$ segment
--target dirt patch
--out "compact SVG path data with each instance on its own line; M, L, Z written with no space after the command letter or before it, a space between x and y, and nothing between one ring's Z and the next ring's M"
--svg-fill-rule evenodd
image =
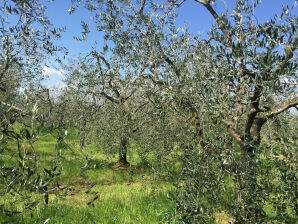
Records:
M118 163L110 164L109 163L109 167L114 170L121 170L132 169L136 169L136 166L129 163L122 163L116 162Z

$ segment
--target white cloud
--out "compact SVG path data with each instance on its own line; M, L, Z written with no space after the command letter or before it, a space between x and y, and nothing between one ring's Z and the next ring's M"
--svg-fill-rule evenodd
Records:
M62 69L56 69L52 67L44 66L42 69L42 73L44 77L44 79L42 82L43 85L50 90L50 92L54 95L59 95L61 91L65 88L66 88L66 85L64 81L65 75L65 71Z
M57 69L51 67L45 66L42 69L42 74L46 77L63 77L64 75L64 70L62 69L57 70Z

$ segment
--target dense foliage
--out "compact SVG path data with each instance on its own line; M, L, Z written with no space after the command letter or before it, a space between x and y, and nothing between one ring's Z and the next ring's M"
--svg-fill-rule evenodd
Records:
M110 165L112 169L137 169L128 158L131 149L140 157L142 166L149 167L162 179L168 181L175 188L168 194L176 206L163 222L193 223L218 223L218 217L225 217L230 223L294 223L297 219L297 175L296 171L297 129L297 27L298 21L294 12L296 0L292 6L284 6L281 13L265 23L259 23L253 12L262 1L236 0L232 11L229 7L221 15L216 11L217 1L197 0L199 10L205 8L214 19L214 24L205 38L189 33L188 28L176 28L177 9L189 1L118 0L73 0L69 13L76 13L76 8L85 7L91 15L92 21L82 21L82 37L78 41L86 41L90 32L104 32L104 42L102 48L93 47L88 54L74 59L64 66L66 88L55 97L32 82L38 80L44 56L61 49L55 48L50 40L61 35L54 29L51 36L43 35L43 31L51 26L44 14L44 8L38 3L27 1L14 1L10 4L2 3L1 56L0 96L1 116L1 154L5 155L1 161L2 173L0 185L2 194L29 189L48 195L48 186L60 172L60 164L63 154L60 150L68 147L64 141L68 130L76 130L82 158L86 163L82 170L88 170L94 166L88 146L95 144L97 149L110 157L117 154L117 163ZM37 166L38 162L33 157L27 158L28 152L42 131L53 134L57 140L56 155L49 168ZM14 24L6 25L5 14L19 15L23 25ZM19 159L8 159L6 150L15 150L16 144ZM26 90L20 93L20 87L31 88L33 93L28 98ZM37 31L29 33L25 30L36 27ZM29 10L32 18L22 15Z
M7 195L12 196L0 201L1 212L6 215L13 216L20 211L16 207L21 206L27 209L31 209L38 203L35 199L31 197L30 192L37 192L44 195L44 200L48 202L48 192L53 179L60 174L59 159L55 158L48 164L44 164L40 163L39 156L36 152L34 145L38 140L40 136L48 131L45 125L51 115L48 109L49 92L39 85L39 81L43 78L41 74L42 67L46 62L46 56L53 55L58 51L63 50L53 44L53 40L59 38L61 29L55 30L45 15L45 7L38 1L0 1L0 98L0 150L1 154L0 163L0 192L1 198Z

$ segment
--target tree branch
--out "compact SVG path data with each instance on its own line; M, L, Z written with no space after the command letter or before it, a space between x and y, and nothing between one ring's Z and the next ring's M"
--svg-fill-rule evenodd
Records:
M98 61L101 59L105 64L109 70L110 68L111 70L111 66L110 63L104 58L106 57L104 57L98 53L94 51L93 53L92 51L92 54L97 60Z
M201 4L209 11L216 21L220 29L223 33L225 37L228 41L229 43L230 41L230 37L228 31L227 31L225 26L220 17L217 13L212 7L210 4L210 0L194 0L197 2Z
M181 2L177 3L178 2L174 0L170 0L170 1L175 7L179 7L187 0L182 0Z
M297 49L298 41L298 36L296 36L294 42L287 48L285 48L285 54L282 61L279 64L274 73L277 74L281 73L285 68L288 62L293 58L295 50Z
M167 63L174 71L179 78L180 76L180 72L177 68L177 67L173 61L166 55L164 51L161 43L159 38L154 29L150 29L151 28L149 23L145 16L144 17L143 10L145 5L145 1L147 0L143 0L142 3L141 7L139 11L139 14L141 18L151 32L153 33L155 42L156 42L159 49L162 55L162 56ZM150 41L148 40L147 39L147 44L150 45ZM142 33L141 31L140 33Z
M101 65L100 61L103 61L105 65L106 65L109 70L111 69L111 66L109 62L103 56L98 53L94 51L93 53L92 51L92 55L96 58L99 71L101 75L102 86L102 90L100 94L107 98L109 100L113 102L117 103L120 101L105 93L105 82L103 70ZM112 77L110 77L110 79L108 83L110 87L117 96L119 99L120 97L120 93L116 87L112 84Z
M22 109L15 106L9 104L2 101L0 101L0 105L3 105L10 108L7 110L9 111L11 110L17 113L22 116L29 116L30 114L30 113Z
M158 37L155 35L156 38L155 38L159 49L162 54L162 55L164 59L167 63L173 70L176 74L179 79L180 75L180 72L178 68L177 70L177 66L175 64L165 53Z
M148 104L149 104L150 101L149 100L145 102L137 107L132 113L132 115L133 115L139 111L140 109Z
M110 96L104 92L99 93L107 99L110 100L110 101L115 103L119 103L119 100L116 99L111 96Z
M143 14L143 12L146 2L146 0L142 0L141 6L138 13L141 14Z
M296 96L289 100L285 102L279 104L275 106L268 112L264 114L266 119L272 118L278 115L283 112L292 107L297 107L298 103L298 95L296 95Z

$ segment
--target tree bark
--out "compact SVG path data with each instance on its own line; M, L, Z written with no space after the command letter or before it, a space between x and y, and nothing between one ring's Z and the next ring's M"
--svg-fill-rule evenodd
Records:
M119 157L118 162L121 164L128 164L127 159L127 151L128 143L128 139L127 135L122 135L120 141Z

